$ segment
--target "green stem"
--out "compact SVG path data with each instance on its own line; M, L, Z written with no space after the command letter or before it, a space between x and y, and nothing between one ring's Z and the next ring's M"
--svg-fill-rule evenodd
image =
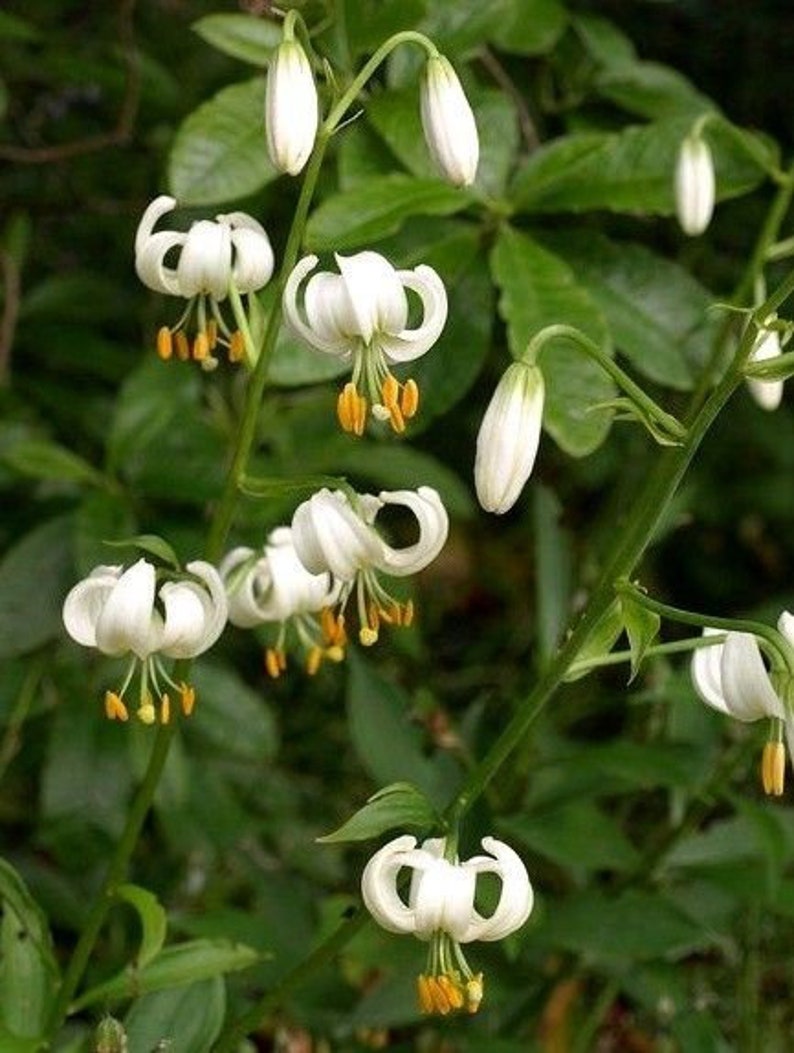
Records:
M114 901L117 888L125 879L128 865L150 807L166 761L177 723L173 722L158 727L146 772L132 803L123 833L117 845L98 896L94 902L68 964L51 1013L47 1034L51 1042L66 1019L70 1004L82 979L101 928Z

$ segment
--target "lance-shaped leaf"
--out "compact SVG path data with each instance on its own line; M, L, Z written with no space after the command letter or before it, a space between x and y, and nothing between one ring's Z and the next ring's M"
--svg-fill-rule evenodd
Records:
M565 681L573 681L585 675L598 665L600 660L611 652L614 645L624 627L622 611L619 601L615 599L599 620L591 632L565 677Z
M145 966L159 954L164 944L167 930L167 917L166 912L153 893L137 885L128 883L120 886L117 891L117 896L132 906L137 912L142 928L142 940L136 959L139 968Z
M164 563L176 569L181 565L171 545L158 535L148 534L141 534L130 538L104 541L106 545L113 548L133 548L152 556Z
M424 794L410 783L400 782L388 785L370 797L365 805L337 830L316 840L322 843L341 843L365 840L377 837L386 831L397 828L425 832L439 823L438 813Z
M660 623L660 616L634 600L630 595L623 593L620 597L620 609L628 638L631 652L631 671L629 683L633 681L638 672L647 650L652 644L658 634Z
M241 13L218 14L205 15L190 26L199 36L216 49L232 57L259 67L266 65L282 38L282 29L279 23Z

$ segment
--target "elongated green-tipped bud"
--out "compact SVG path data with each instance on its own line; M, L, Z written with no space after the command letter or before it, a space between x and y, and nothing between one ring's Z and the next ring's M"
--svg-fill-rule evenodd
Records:
M712 154L707 142L698 135L690 135L682 143L678 157L675 176L675 195L676 211L681 227L686 234L693 236L703 233L708 226L713 212L715 200L715 175Z
M313 149L318 123L318 105L317 92L309 61L301 44L292 38L281 42L273 56L267 78L265 114L267 143L270 160L279 171L296 176L304 167Z
M421 115L425 138L432 156L440 172L448 181L457 186L468 186L474 181L479 157L479 140L474 116L454 68L444 56L436 55L428 59L423 77L421 91Z

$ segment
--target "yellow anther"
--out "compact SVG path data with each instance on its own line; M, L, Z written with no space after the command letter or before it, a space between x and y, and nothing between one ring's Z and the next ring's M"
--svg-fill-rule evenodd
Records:
M282 670L282 666L277 649L272 648L267 648L265 652L265 666L267 671L271 678L276 679L279 677Z
M347 382L337 398L337 415L341 428L348 433L356 433L359 397L355 385L351 382Z
M344 649L342 646L337 645L333 645L326 648L324 652L324 657L335 663L339 663L343 661L345 656Z
M399 383L393 375L389 372L383 382L381 390L383 404L390 410L397 405L397 401L399 393Z
M430 990L428 979L425 975L420 974L417 978L417 992L420 1011L425 1014L432 1014L434 1011L434 1002Z
M182 361L187 361L190 357L190 347L188 339L184 332L180 330L174 336L177 357Z
M171 714L170 699L169 694L164 694L161 698L161 706L160 715L161 723L165 725L169 723Z
M359 640L362 645L368 647L376 643L378 639L378 630L369 626L363 626L359 632Z
M395 623L393 604L388 610L382 607L377 609L378 618L390 626Z
M186 717L190 716L194 708L196 700L196 693L193 687L182 681L179 686L180 688L180 702L183 713Z
M337 630L337 621L330 607L324 607L321 612L320 617L320 625L324 640L330 644L334 643Z
M217 344L218 334L218 329L216 319L210 319L207 324L207 328L206 333L210 351L214 350Z
M138 718L145 724L150 725L154 723L156 719L156 712L153 704L150 698L142 702L137 712Z
M311 648L307 656L306 665L306 671L310 676L314 676L320 668L323 656L323 651L318 645Z
M165 362L172 357L173 351L172 331L166 326L162 326L158 331L156 343L156 348L158 356Z
M239 329L232 333L229 344L228 355L230 363L236 363L242 361L245 355L245 341L242 333Z
M465 988L466 996L466 1007L469 1014L477 1013L483 997L483 974L479 973L468 981Z
M402 611L402 625L408 627L411 625L414 619L414 605L412 600L408 600L403 606Z
M388 405L389 417L392 428L396 433L400 434L405 431L405 422L400 408L396 402L393 403Z
M768 795L780 796L784 793L785 775L785 749L782 742L776 741L770 741L765 744L762 756L761 775L764 792Z
M464 1003L464 997L459 983L455 981L448 975L442 975L437 978L437 983L443 990L449 1002L452 1009L459 1009L463 1007Z
M192 356L195 360L200 362L208 359L210 352L210 347L208 338L206 332L199 332L195 337L192 350Z
M407 380L403 386L400 401L400 408L404 418L409 419L415 415L418 409L419 401L419 390L416 381L411 378Z
M126 706L119 695L108 690L105 695L105 712L108 719L124 722L128 721L128 711Z
M452 1006L446 991L441 985L438 977L429 977L428 982L430 986L436 1012L443 1016L448 1015L452 1008Z

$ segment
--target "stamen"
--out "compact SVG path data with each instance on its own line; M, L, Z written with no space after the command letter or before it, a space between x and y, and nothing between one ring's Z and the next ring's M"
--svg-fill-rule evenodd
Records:
M235 330L230 337L228 352L228 356L230 363L236 363L242 361L245 355L245 341L241 330Z
M390 411L392 407L397 405L397 400L399 393L399 384L393 374L388 373L383 381L381 389L383 403Z
M355 384L351 381L344 386L338 397L337 404L337 416L342 429L348 433L353 433L358 436L362 435L365 427L367 411L367 400L358 394Z
M188 339L185 333L180 330L174 335L177 357L182 361L188 361L190 357L190 347Z
M425 1014L429 1015L434 1012L434 1004L429 986L428 978L421 973L417 978L417 992L420 1011Z
M466 1005L467 1011L471 1014L475 1014L478 1010L482 1000L484 991L483 977L483 973L478 973L466 983Z
M308 652L306 663L306 670L309 676L314 676L320 668L323 656L323 651L319 646L315 646Z
M265 666L267 671L271 678L276 679L279 677L283 667L279 655L278 650L273 648L267 648L265 651Z
M396 433L400 434L405 431L405 422L401 411L397 403L394 403L389 406L389 415L392 428Z
M784 793L785 775L785 749L781 741L770 741L765 744L762 755L761 776L764 791L767 795L780 796Z
M124 722L128 721L128 711L126 706L119 695L108 690L105 695L105 712L108 719Z
M157 353L161 360L166 361L172 357L173 351L173 346L171 330L167 326L163 326L159 330L157 335L156 346Z
M463 1007L464 1003L464 997L460 985L447 975L442 975L437 978L437 983L443 990L449 1002L452 1009L459 1009Z
M213 318L207 322L206 334L210 351L214 350L217 344L218 336L218 328L216 320Z
M170 703L170 699L168 694L164 694L161 698L161 708L160 715L161 723L164 725L169 724L171 712Z
M192 713L196 700L196 693L193 687L182 681L179 686L181 707L184 715L188 718Z
M192 352L194 360L200 362L209 358L210 350L209 341L206 332L202 331L195 336Z
M409 378L403 386L400 402L400 408L404 417L408 419L412 418L417 412L419 404L419 389L415 380Z
M428 977L428 983L431 990L434 1003L435 1011L444 1016L450 1013L452 1006L445 990L440 983L440 978L436 977Z

